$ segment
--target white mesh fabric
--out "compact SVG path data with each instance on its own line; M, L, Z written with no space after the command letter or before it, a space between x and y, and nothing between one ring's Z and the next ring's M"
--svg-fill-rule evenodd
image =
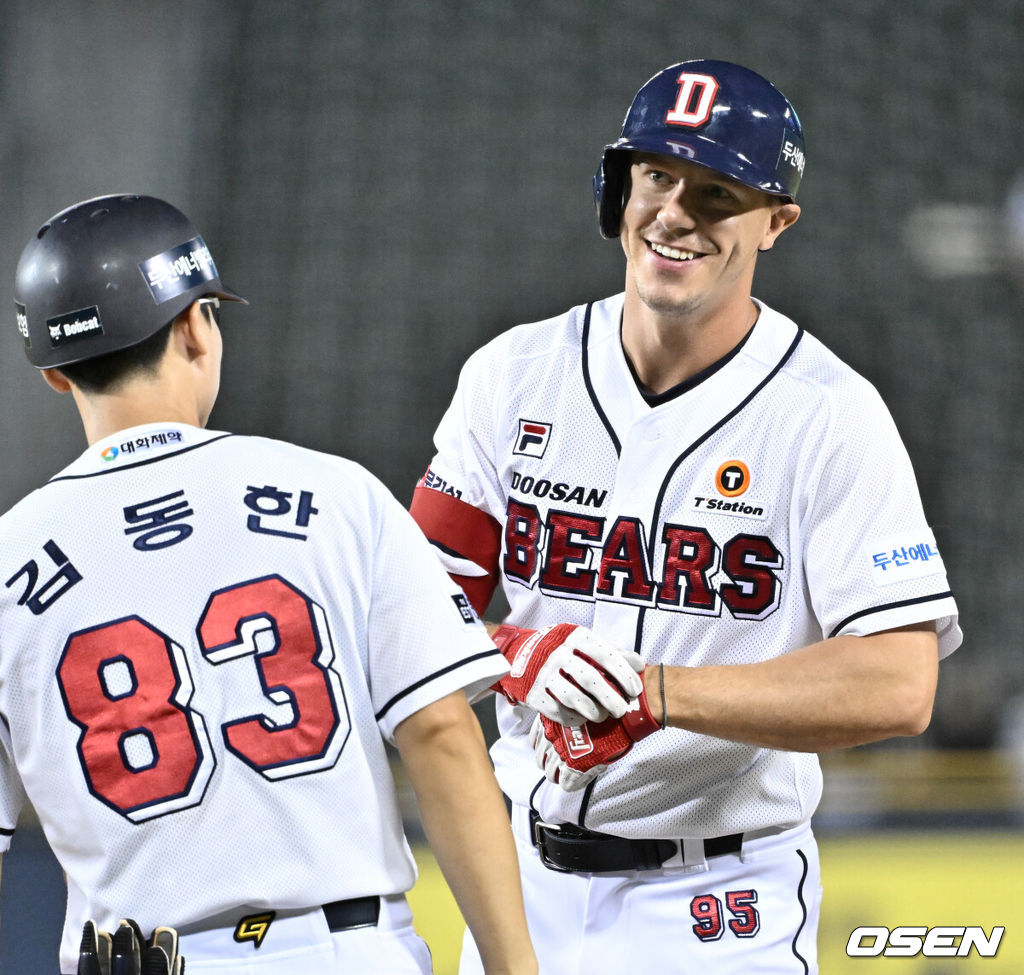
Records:
M433 468L504 524L509 503L536 521L532 573L508 562L510 544L531 548L514 526L507 528L500 570L513 624L535 626L563 621L589 624L601 638L638 650L648 662L679 665L736 664L765 660L837 632L858 634L935 618L943 656L960 643L955 610L933 535L925 520L910 463L886 409L872 387L794 323L762 305L758 323L738 354L700 383L653 409L642 400L629 373L618 337L622 295L595 304L587 324L583 307L546 322L514 328L482 348L467 364L452 406L439 427ZM539 779L528 740L531 714L498 701L501 738L492 751L500 781L515 803L533 803L545 818L633 836L709 836L798 823L810 817L820 797L821 775L815 755L768 750L671 729L646 739L598 778L586 802ZM709 540L706 601L686 605L700 586L688 586L672 605L664 586L668 531ZM601 550L614 526L630 528L646 555L626 572L606 578L607 592L599 591ZM523 452L519 442L522 419L550 427L542 457ZM737 497L723 490L716 475L737 460L748 470L747 488ZM873 557L896 544L920 557L880 570ZM582 489L575 501L555 499L555 484ZM577 534L558 534L553 523L569 518Z
M66 967L72 967L82 923L88 915L110 930L121 916L134 916L147 931L159 923L181 926L242 905L268 909L313 906L338 899L407 890L415 880L383 742L404 716L454 690L490 683L508 668L406 512L369 473L350 462L268 440L210 433L162 423L134 429L87 451L79 461L0 519L0 575L7 581L33 560L38 571L36 594L58 568L43 546L53 541L82 578L37 614L19 603L29 581L24 573L0 591L0 711L7 722L17 770L70 884L69 912L63 947ZM157 755L195 767L183 792L137 808L138 777L126 774L110 741L88 761L78 752L82 728L99 724L85 709L116 707L81 687L92 687L88 665L62 690L57 675L71 634L122 621L144 621L159 641L147 650L113 637L128 629L100 628L112 697L127 690L125 659L133 665L141 696L154 693L148 666L177 667L179 707L192 716L191 734L153 733ZM189 526L191 534L161 548L140 549L125 510L180 492L190 513L172 524ZM147 724L145 709L137 722L124 720L127 761L145 764ZM20 804L5 746L0 746L4 790L0 816L12 816ZM248 718L251 739L228 740L229 728ZM106 775L127 793L122 801L95 785ZM110 459L109 446L131 442L148 445ZM249 652L236 652L228 645L247 633ZM154 439L169 430L183 437L177 444Z

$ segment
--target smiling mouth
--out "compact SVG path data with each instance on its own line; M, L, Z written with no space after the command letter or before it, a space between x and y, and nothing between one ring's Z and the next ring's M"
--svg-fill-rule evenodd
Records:
M704 255L691 251L678 249L661 244L648 241L648 245L656 254L670 260L681 262L692 261Z

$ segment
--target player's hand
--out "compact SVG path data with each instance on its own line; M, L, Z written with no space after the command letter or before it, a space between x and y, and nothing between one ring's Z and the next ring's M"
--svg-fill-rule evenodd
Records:
M621 758L630 751L634 744L662 728L648 706L646 694L643 690L620 719L610 718L600 722L588 722L578 727L566 727L552 721L543 715L538 715L531 730L531 742L537 762L548 780L571 792L584 787L611 763Z
M505 624L498 628L492 638L511 665L511 672L500 680L496 686L513 704L524 704L559 724L576 726L586 722L622 717L632 702L642 693L643 685L638 673L643 667L642 658L635 652L614 647L600 640L586 627L563 623L536 630L522 629Z
M570 767L557 751L553 742L547 738L545 722L555 728L566 727L552 722L538 713L530 730L530 740L535 756L537 766L542 770L549 781L560 786L564 791L573 792L585 787L602 771L607 767L603 764L595 764L584 770L578 770ZM568 727L564 729L571 735L581 731L586 725L578 727Z
M175 929L167 927L157 927L148 941L144 936L138 924L131 919L121 920L114 934L100 930L91 918L84 926L77 971L79 975L184 975L185 965L183 957L178 954L178 935Z

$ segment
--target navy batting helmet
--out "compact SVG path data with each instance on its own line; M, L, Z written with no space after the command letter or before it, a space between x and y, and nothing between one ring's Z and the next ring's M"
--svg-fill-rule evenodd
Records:
M40 369L68 365L136 345L160 330L199 297L212 294L226 300L248 303L221 282L215 263L202 237L186 215L162 200L142 195L111 195L90 199L61 211L44 223L24 248L16 271L15 296L18 326L29 360Z
M619 236L630 150L678 157L720 172L748 186L793 201L804 170L805 154L802 128L793 106L775 86L752 70L728 62L712 60L691 60L668 67L651 78L637 93L624 121L620 139L606 146L593 184L601 234L609 238Z

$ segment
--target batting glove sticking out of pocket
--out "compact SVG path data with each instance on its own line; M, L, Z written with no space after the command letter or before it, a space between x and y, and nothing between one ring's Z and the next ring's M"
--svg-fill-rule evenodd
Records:
M175 929L167 927L157 927L148 941L144 936L138 924L131 919L121 920L114 934L98 929L96 922L90 919L84 926L77 971L79 975L184 975L185 967L184 959L178 954L178 935Z
M642 658L633 651L621 650L599 640L588 628L569 624L559 624L536 630L522 629L506 624L498 628L492 638L511 665L511 671L494 686L513 704L524 704L558 724L578 726L587 721L602 721L609 718L621 718L644 689L638 672L643 668Z

